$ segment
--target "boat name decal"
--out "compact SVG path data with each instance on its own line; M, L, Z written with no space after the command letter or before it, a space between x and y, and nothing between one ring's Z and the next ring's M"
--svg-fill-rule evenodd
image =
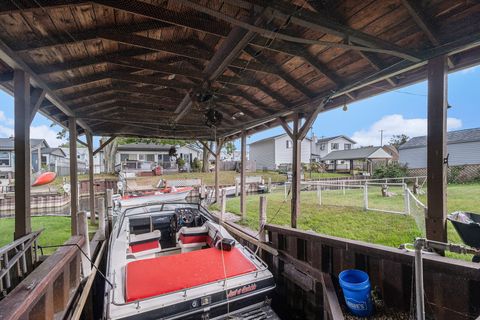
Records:
M227 292L227 298L232 298L236 296L250 292L256 290L257 286L256 283L251 283L253 284L246 285L242 287L234 289L232 289Z

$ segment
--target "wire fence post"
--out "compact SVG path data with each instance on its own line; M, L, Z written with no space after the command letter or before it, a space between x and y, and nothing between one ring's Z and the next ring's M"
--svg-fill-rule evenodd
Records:
M235 180L235 197L238 197L239 193L239 182L236 178Z
M342 181L342 185L343 195L345 195L345 181Z
M318 205L321 206L322 204L322 199L321 186L317 184L317 195Z
M77 213L77 229L79 235L84 237L85 239L84 243L82 247L82 251L88 256L88 260L83 254L81 258L83 274L84 277L88 277L91 272L91 264L89 260L91 256L89 241L88 226L88 222L87 215L85 211L81 211Z
M406 184L403 185L404 191L404 205L405 213L406 215L410 215L411 212L410 207L410 203L409 190Z
M268 179L267 189L270 194L271 191L272 179L270 176Z
M284 185L284 200L287 200L287 193L288 195L287 190L287 183L289 182L285 182Z
M259 231L260 229L259 236L259 240L262 242L266 242L267 240L266 232L264 228L266 224L267 220L267 197L265 196L260 196L259 209Z
M364 188L364 210L368 210L368 185L369 184L365 183Z
M221 207L220 218L220 222L223 222L226 210L226 190L224 187L221 191Z

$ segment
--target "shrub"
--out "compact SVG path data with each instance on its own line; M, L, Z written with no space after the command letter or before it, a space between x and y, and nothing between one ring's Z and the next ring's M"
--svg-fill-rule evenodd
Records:
M179 168L179 169L183 168L185 164L185 160L182 158L177 158L176 162Z
M200 170L202 167L202 161L200 161L196 156L193 160L192 164L192 168L194 172L200 171Z
M465 166L452 166L451 168L450 166L447 172L447 179L448 183L460 183L459 178Z
M382 178L392 178L405 177L407 174L407 166L396 163L392 163L390 164L384 165L379 167L374 170L373 174L373 178L379 179Z

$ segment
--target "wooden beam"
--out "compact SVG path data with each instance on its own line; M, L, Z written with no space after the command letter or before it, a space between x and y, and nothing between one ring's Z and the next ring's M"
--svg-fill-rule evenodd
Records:
M300 213L300 207L301 173L301 141L298 137L300 126L300 116L296 113L293 120L293 135L292 142L293 146L292 155L292 181L291 192L292 196L291 203L291 228L297 228L297 220Z
M415 22L427 37L431 43L436 46L442 45L441 44L434 32L434 27L428 18L425 14L420 2L412 0L401 0L402 4L408 11L410 15ZM450 68L454 67L452 60L448 57L448 64Z
M294 139L293 133L286 120L282 117L281 116L278 120L280 124L284 129L285 131L292 140Z
M46 92L46 90L40 88L36 88L31 91L31 97L30 120L31 118L30 123L32 122L36 114L45 98Z
M303 140L306 136L308 132L308 131L311 127L316 119L319 113L323 111L328 99L326 99L320 103L308 116L306 119L305 123L304 123L299 131L298 135L298 139Z
M63 102L41 78L35 74L31 68L10 48L0 39L0 60L1 60L12 68L18 70L22 70L29 74L30 80L35 87L44 89L46 92L46 96L54 105L68 116L74 116L73 112ZM83 129L89 130L88 124L81 122L79 124Z
M274 63L253 48L253 47L248 46L243 50L252 57L261 63L265 65L270 65L275 67L278 75L280 77L288 84L294 88L305 96L309 98L313 97L314 94L306 87L295 79L288 73L282 69Z
M108 144L112 142L116 137L115 135L110 136L107 140L100 144L100 145L93 153L94 156L105 148Z
M228 31L228 27L226 24L218 22L214 20L202 18L197 16L193 17L186 12L181 12L170 10L165 7L159 8L159 6L135 0L96 0L92 2L118 10L158 21L166 22L167 23L178 26L183 27L217 36L221 35L226 38Z
M247 216L247 212L246 199L247 195L246 176L246 150L247 146L246 143L247 135L246 131L242 131L241 138L241 168L240 172L241 184L240 207L240 211L242 216L242 220L246 222Z
M69 135L69 158L70 164L70 195L71 199L70 204L71 226L71 231L72 235L78 235L77 222L78 204L78 194L79 190L78 187L77 154L77 136L76 119L72 117L68 117Z
M447 157L446 133L447 113L447 69L446 56L440 56L430 60L427 65L428 71L428 114L427 155L427 182L428 186L427 195L428 206L426 218L426 235L428 239L443 242L447 242L446 201Z
M30 188L31 164L30 129L31 118L30 85L29 74L22 70L15 69L14 74L14 119L15 123L14 128L15 170L14 174L15 182L15 227L14 238L17 239L31 232Z
M85 147L89 148L88 147L88 141L86 142L83 141L78 138L77 139L77 143L79 143Z

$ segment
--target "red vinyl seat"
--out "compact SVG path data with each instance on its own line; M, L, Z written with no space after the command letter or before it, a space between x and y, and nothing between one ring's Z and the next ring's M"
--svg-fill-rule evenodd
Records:
M126 301L130 302L160 295L180 290L213 282L225 278L225 273L227 278L245 274L256 270L256 266L241 253L238 248L234 248L230 251L222 251L215 248L211 248L191 252L148 259L134 261L127 264L126 269L126 283L125 287ZM224 269L222 261L226 264Z

